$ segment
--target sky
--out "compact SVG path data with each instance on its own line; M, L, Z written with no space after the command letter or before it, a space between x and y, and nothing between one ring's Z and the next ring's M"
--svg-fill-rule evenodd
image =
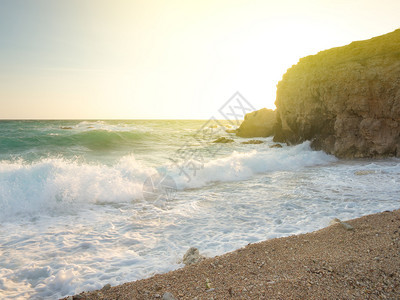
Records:
M390 32L400 27L400 1L396 0L261 0L200 0L108 0L0 0L0 119L206 119L217 115L218 110L238 90L254 108L274 108L276 86L284 73L302 57L330 48L345 45L353 41L366 39Z

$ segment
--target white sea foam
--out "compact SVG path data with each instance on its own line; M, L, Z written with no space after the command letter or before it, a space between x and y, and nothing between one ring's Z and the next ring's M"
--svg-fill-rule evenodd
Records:
M301 169L308 166L329 164L337 160L336 158L321 151L312 151L309 142L304 142L303 144L292 147L276 148L270 148L266 146L258 150L251 150L248 152L234 152L229 156L208 161L203 164L198 164L196 170L191 170L187 168L186 174L182 175L181 169L176 167L171 170L177 183L180 188L186 188L201 187L211 182L224 182L246 180L257 174L279 171Z
M153 130L151 127L142 125L132 124L121 122L112 123L104 121L83 121L71 127L74 129L81 131L102 130L110 132L133 132L131 131L140 132L152 132Z
M130 155L122 158L114 165L91 164L59 158L46 158L38 162L28 163L20 160L12 162L0 161L0 220L6 220L16 216L33 216L40 214L74 213L78 209L87 208L91 205L113 203L124 203L143 200L142 190L144 181L150 176L158 172L155 168L145 166ZM279 149L271 149L267 147L258 151L254 150L247 153L241 152L235 152L227 156L204 162L200 169L186 176L176 167L165 166L160 168L167 171L177 184L178 189L197 188L205 186L211 183L246 180L257 174L286 170L294 170L314 165L327 164L337 159L322 152L312 151L307 142L301 145Z
M156 170L146 167L136 161L133 156L123 157L115 166L82 163L75 161L57 158L44 159L38 162L28 163L21 161L10 162L4 161L0 162L0 215L3 220L16 215L32 215L44 213L59 213L72 212L92 204L128 202L142 198L141 190L145 179Z
M135 160L133 156L126 156L113 165L93 164L63 159L46 159L31 163L20 161L0 162L0 199L3 221L0 226L0 298L31 299L53 299L101 287L108 283L114 285L182 267L179 261L190 246L198 247L202 253L210 256L219 255L251 243L271 238L312 231L327 226L332 218L347 219L385 210L399 208L400 179L400 161L395 159L382 161L342 161L320 152L310 150L309 143L293 147L272 150L267 145L238 147L236 152L204 162L204 166L190 181L175 167L161 166L158 170L165 170L175 179L180 191L161 208L143 200L141 193L143 180L158 171Z

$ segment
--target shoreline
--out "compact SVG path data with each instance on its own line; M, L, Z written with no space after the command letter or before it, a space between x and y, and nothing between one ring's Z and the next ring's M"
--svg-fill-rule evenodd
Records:
M299 298L317 299L328 298L371 298L382 297L397 298L400 293L400 209L365 216L347 221L354 229L346 228L340 224L335 224L313 232L268 240L252 244L234 251L218 256L166 273L112 287L106 286L103 289L89 292L83 292L77 296L71 296L63 299L162 299L165 293L170 293L177 299L276 299Z

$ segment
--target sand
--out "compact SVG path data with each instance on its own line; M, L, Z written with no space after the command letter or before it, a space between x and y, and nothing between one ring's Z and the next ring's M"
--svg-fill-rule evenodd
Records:
M219 256L167 273L113 287L106 287L101 290L79 294L84 299L161 299L167 291L177 299L400 299L400 210L390 212L388 211L348 221L345 221L354 228L346 228L339 223L311 233L269 240L249 245L244 248Z

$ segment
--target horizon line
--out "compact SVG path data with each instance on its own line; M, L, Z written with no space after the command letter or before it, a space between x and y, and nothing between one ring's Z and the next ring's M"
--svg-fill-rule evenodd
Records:
M212 118L203 118L205 119L199 118L188 119L182 118L167 118L163 119L163 118L156 119L148 118L150 119L142 118L127 118L129 119L123 118L62 118L58 119L46 118L12 118L8 119L4 118L0 118L0 121L106 121L119 120L123 121L136 120L145 120L154 121L158 120L162 121L175 120L185 120L190 121L201 120L201 121L213 119L220 121L236 121L239 119L217 119L210 117Z

